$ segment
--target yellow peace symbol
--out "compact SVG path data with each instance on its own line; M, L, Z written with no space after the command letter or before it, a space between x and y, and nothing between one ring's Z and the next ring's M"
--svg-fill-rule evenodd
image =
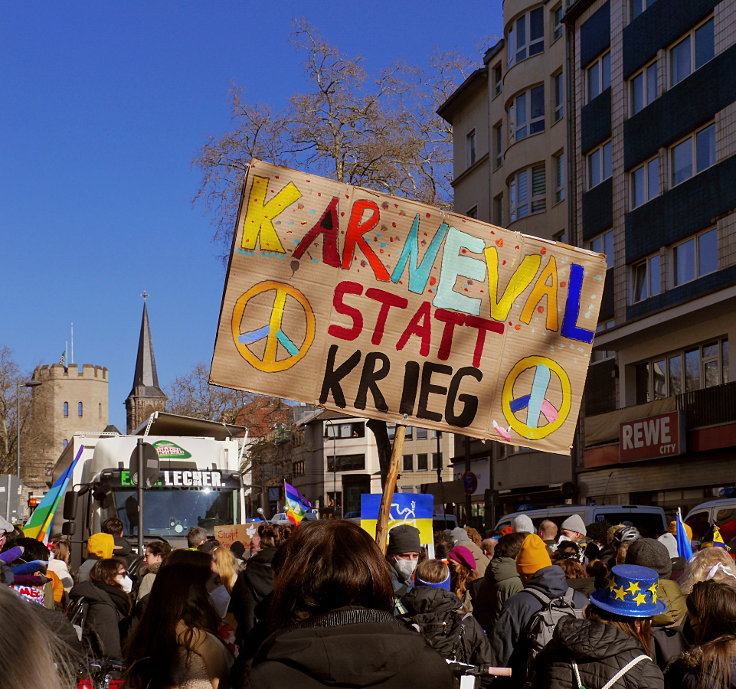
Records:
M528 356L517 362L510 372L505 381L502 393L502 411L509 425L521 436L530 439L541 439L559 429L568 417L571 406L571 386L569 378L564 369L554 360L540 356ZM520 375L531 368L536 368L535 376L529 394L514 398L514 385ZM555 409L545 394L551 382L551 373L557 377L562 393L562 400L559 409ZM527 424L518 420L514 413L524 408L528 408ZM537 425L538 418L541 413L549 422L541 426Z
M297 289L289 285L274 281L266 281L256 284L239 297L234 307L231 323L232 336L239 354L256 369L266 372L278 372L290 368L305 356L313 341L315 332L315 320L314 313L306 297ZM269 291L275 291L274 299L268 324L262 326L244 333L241 332L241 323L247 303L256 296ZM303 309L306 322L306 333L301 346L297 346L281 329L287 297L294 299ZM266 339L266 344L262 359L255 355L247 345ZM288 358L277 359L278 347L279 343L289 354Z

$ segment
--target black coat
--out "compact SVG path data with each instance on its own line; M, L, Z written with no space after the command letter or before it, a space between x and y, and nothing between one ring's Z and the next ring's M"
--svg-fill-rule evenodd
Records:
M632 636L612 625L592 620L568 617L561 619L555 630L553 639L536 657L533 689L569 689L577 685L571 661L576 660L582 685L594 689L602 687L628 662L646 653L639 642ZM648 657L636 665L616 684L616 689L664 689L662 670Z
M85 623L87 630L94 640L94 646L92 650L102 657L120 661L123 659L122 644L126 634L130 609L130 602L128 596L121 589L89 580L74 586L70 592L70 599L83 598L89 602L89 609Z
M447 689L453 685L453 677L446 662L429 647L421 635L407 629L388 612L362 608L340 608L273 634L263 643L254 660L252 668L243 686L264 689L340 687L382 689Z
M240 572L232 590L229 611L232 612L237 622L237 641L241 646L259 618L256 608L273 590L273 573L271 562L277 550L274 546L260 550L247 561L246 568Z
M416 586L400 599L409 613L401 618L409 627L415 625L433 648L445 658L475 665L492 662L492 655L489 642L481 626L473 616L460 610L461 604L456 594L443 589L424 586Z

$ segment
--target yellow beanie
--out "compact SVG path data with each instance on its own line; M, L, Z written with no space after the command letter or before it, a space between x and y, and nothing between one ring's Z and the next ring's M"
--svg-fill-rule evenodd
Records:
M114 548L114 539L112 535L105 533L96 533L89 536L87 548L88 552L102 559L107 559L112 557Z
M531 534L526 537L522 543L521 549L516 559L516 567L519 573L524 574L534 574L539 570L552 564L550 557L545 544L541 538L536 534Z
M676 536L677 530L677 524L676 520L670 521L668 532ZM687 524L683 522L684 529L687 536L689 540L692 540L692 528Z

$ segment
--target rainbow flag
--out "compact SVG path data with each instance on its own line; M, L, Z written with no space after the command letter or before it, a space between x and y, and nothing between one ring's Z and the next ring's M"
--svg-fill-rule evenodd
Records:
M675 535L677 544L678 555L688 561L691 559L693 555L691 543L684 526L680 509L678 508L676 516L676 531Z
M286 506L286 514L288 519L297 527L306 513L311 507L311 503L290 484L284 481L284 487Z
M23 530L25 537L34 538L47 544L56 511L59 505L73 474L74 469L84 450L84 446L82 444L70 465L54 484L36 508Z

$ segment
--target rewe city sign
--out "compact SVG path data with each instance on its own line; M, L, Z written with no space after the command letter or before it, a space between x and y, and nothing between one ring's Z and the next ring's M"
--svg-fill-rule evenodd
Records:
M620 424L620 462L638 461L663 457L676 456L685 453L685 441L684 416L682 412L676 411L631 421Z

